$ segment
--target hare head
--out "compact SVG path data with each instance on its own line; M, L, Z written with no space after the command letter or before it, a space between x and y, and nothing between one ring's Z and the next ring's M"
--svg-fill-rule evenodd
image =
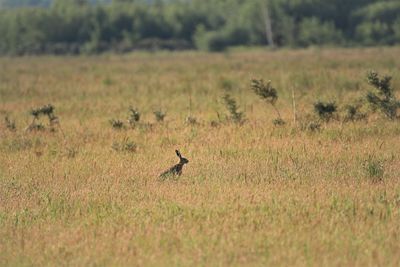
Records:
M189 160L183 157L182 157L181 153L177 150L175 150L176 153L180 160L180 164L183 164L181 165L189 163Z

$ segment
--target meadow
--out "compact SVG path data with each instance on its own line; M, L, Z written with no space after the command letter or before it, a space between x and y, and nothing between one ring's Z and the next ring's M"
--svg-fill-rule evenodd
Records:
M348 123L342 120L345 105L364 98L371 87L366 80L366 72L371 69L393 77L392 86L400 90L400 47L387 48L280 50L239 50L217 54L194 52L169 53L165 52L77 57L40 57L0 58L0 266L400 266L400 161L400 120L388 120L376 111L363 120ZM271 123L276 117L274 109L256 96L249 87L253 78L270 80L279 93L276 105L287 124L280 126ZM48 104L53 104L60 123L54 131L26 131L32 120L29 110ZM308 122L316 120L312 104L318 101L334 101L338 106L337 118L329 122L321 122L319 129L308 129ZM179 149L189 161L179 179L159 182L158 174L178 162L174 149ZM234 98L245 117L244 124L236 124L226 119L228 112L221 97L228 92ZM140 111L140 125L131 128L127 122L131 106ZM166 112L164 122L157 122L153 113L156 109ZM124 129L114 129L109 122L118 119L126 125ZM8 129L4 119L7 115L15 124L16 130ZM293 93L296 106L296 122L293 113ZM40 122L48 128L46 119L41 117Z

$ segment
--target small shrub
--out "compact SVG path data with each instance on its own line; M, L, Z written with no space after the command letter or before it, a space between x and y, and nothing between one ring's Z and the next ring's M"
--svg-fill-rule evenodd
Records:
M10 140L2 140L2 142L0 144L3 149L3 147L7 150L11 152L23 151L28 150L34 147L34 140L18 137L17 138Z
M356 104L354 105L346 105L345 108L345 113L344 122L351 122L363 120L367 118L367 114L365 113L363 113L359 110L363 107L362 106L361 104Z
M137 127L140 131L145 132L152 131L154 128L154 124L152 123L140 123L136 125L139 127Z
M128 121L129 123L132 127L136 126L137 123L139 123L141 115L138 109L130 107L129 110L129 117Z
M198 123L196 118L192 116L188 116L187 118L186 116L185 122L186 124L191 125L197 125Z
M54 106L50 104L44 106L40 109L42 114L48 116L53 116L54 114L53 115L54 110Z
M369 179L374 182L379 182L383 181L384 173L384 166L382 161L377 159L374 157L370 156L364 163L363 166L366 173Z
M242 124L244 121L244 113L238 111L238 107L235 99L232 98L229 94L225 94L223 98L225 105L228 110L230 114L230 115L229 119L238 124Z
M311 132L316 132L321 130L321 124L317 122L313 121L309 122L306 126L306 130L310 131Z
M45 130L45 126L43 124L39 123L38 122L41 116L47 116L49 124L49 127L50 131L55 131L55 126L60 126L59 123L59 119L54 113L55 109L53 105L49 104L38 108L35 108L30 111L30 113L33 117L33 119L31 123L27 128L28 131L34 131Z
M110 78L108 77L103 80L103 83L105 86L109 86L113 85L114 81Z
M112 147L115 151L120 152L126 152L133 153L137 151L137 145L132 141L131 141L127 138L125 138L121 143L115 142L113 143Z
M124 123L120 120L116 119L111 119L109 122L111 125L113 129L120 130L125 128L125 127Z
M271 85L271 80L266 83L261 79L259 80L253 79L251 84L251 88L256 95L257 95L263 100L271 105L274 109L277 114L278 118L273 120L273 124L276 125L283 125L287 123L282 119L279 111L276 106L276 102L278 99L278 94L276 89Z
M366 97L367 102L371 105L374 110L378 109L388 118L392 120L397 117L397 109L400 108L400 101L397 100L394 94L394 90L391 86L391 81L392 77L388 76L384 76L383 78L380 78L378 73L374 71L369 71L367 77L368 83L374 87L376 91L369 91Z
M7 116L5 118L5 125L7 129L13 132L17 131L16 130L16 126L15 121L11 119Z
M220 124L218 121L213 120L210 122L210 126L214 128L218 127Z
M45 131L45 129L46 129L44 125L40 123L34 123L36 124L31 124L28 128L29 131L39 132L40 131Z
M320 102L321 101L314 103L314 110L316 114L317 114L319 118L327 122L328 122L333 118L335 113L337 110L337 104L336 106L335 102L326 102L328 103Z
M283 119L279 118L277 118L273 120L273 124L276 126L284 126L286 123Z
M35 119L39 119L39 117L41 113L40 108L36 108L38 109L31 109L31 111L29 112L34 118Z
M65 152L66 157L70 159L75 158L78 153L78 150L74 148L67 148L66 153Z
M157 122L163 122L165 118L166 114L166 113L160 110L157 110L152 113L156 116L155 117Z
M278 98L277 91L276 89L272 87L271 82L272 81L268 81L266 84L262 79L260 80L253 79L252 81L251 88L254 92L257 95L265 101L271 104L271 105L275 105L276 102Z

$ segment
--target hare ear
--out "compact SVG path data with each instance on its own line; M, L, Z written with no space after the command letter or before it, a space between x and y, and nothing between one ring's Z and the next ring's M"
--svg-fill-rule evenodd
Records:
M179 151L177 150L175 150L176 153L179 158L181 158L182 157Z

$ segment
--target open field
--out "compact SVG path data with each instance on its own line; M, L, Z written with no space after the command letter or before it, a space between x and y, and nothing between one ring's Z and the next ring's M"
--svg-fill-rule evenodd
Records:
M257 51L216 54L184 53L165 53L73 58L42 57L0 58L0 266L277 266L400 266L400 122L384 119L379 113L370 115L366 121L322 123L320 132L302 129L301 125L312 119L313 103L318 100L337 102L341 117L345 105L365 95L370 88L365 79L366 72L371 69L393 76L393 86L400 90L400 48L373 48L361 50L348 49ZM273 109L257 98L249 88L251 78L270 79L279 92L277 106L287 124L276 128L271 122L276 116ZM55 106L62 131L24 132L31 121L29 110L50 103ZM157 175L178 161L173 151L178 147L189 162L178 181L157 182ZM224 121L226 110L220 98L228 91L237 101L241 111L245 112L246 121L242 126ZM114 130L109 123L110 118L126 122L130 105L141 110L143 125L134 129ZM17 132L10 131L4 126L3 117L7 115L16 121ZM164 123L156 123L153 113L157 108L167 112ZM292 109L292 91L294 89L298 119L294 124ZM131 151L119 151L114 148L124 143L137 145ZM187 116L195 117L199 123L192 125L184 122ZM382 181L373 181L379 175Z

